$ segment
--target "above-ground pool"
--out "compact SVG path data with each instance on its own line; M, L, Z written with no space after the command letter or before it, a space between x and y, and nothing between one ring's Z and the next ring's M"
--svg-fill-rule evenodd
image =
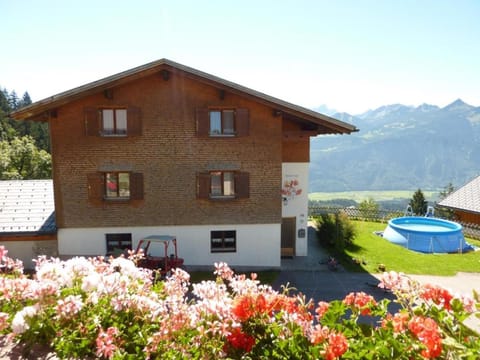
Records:
M415 251L426 253L455 253L473 250L472 246L466 243L463 234L461 225L454 222L436 218L424 217L400 217L389 220L387 228L383 231L383 237L391 242Z

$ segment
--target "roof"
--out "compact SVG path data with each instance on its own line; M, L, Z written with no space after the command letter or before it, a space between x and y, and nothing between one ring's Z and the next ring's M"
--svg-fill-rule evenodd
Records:
M462 187L453 192L444 199L437 204L440 206L470 212L476 213L480 213L480 176L479 176L472 180Z
M9 115L13 118L19 120L47 120L50 113L55 111L57 107L91 94L98 93L146 76L167 71L166 75L168 78L168 72L180 73L186 76L217 87L222 90L253 98L257 101L272 107L276 113L281 113L316 126L317 134L348 134L359 130L355 126L297 105L279 99L226 80L166 59L161 59L72 89L39 101L15 111Z
M54 205L53 184L52 180L4 180L0 182L0 236L16 234L24 235L29 234L52 234L56 233L56 229L54 209Z

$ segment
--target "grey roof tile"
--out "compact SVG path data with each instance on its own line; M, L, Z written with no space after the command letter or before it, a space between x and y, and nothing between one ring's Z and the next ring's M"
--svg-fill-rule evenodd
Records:
M54 205L53 184L52 180L4 180L0 182L0 235L8 233L38 233L50 234L56 232Z
M478 176L446 197L446 198L439 202L439 205L444 207L477 213L480 213L480 176Z

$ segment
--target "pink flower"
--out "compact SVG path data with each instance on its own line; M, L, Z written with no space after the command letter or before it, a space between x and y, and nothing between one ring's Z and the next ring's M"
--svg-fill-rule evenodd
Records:
M8 323L9 315L8 313L0 312L0 332L8 328L9 324Z
M229 264L222 262L218 262L220 263L214 263L215 269L214 274L220 276L222 279L227 280L231 280L233 277L234 273L228 265Z
M315 310L318 320L320 320L328 310L330 305L328 302L321 301L318 303L318 307Z
M80 295L69 295L63 300L57 300L56 313L59 318L70 318L75 315L82 309L83 305L82 299Z
M118 348L116 344L115 345L116 340L115 336L118 335L118 329L115 327L109 327L106 332L102 328L97 336L96 343L97 350L96 351L96 355L100 357L104 357L110 359L114 356Z

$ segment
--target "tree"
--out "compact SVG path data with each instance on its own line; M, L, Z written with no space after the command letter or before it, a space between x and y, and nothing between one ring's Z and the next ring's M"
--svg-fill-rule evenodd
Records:
M9 179L47 179L51 177L51 155L44 150L40 150L35 146L35 142L33 138L29 136L24 136L20 138L16 137L10 142L6 141L0 141L0 179L4 180Z
M455 214L453 210L448 208L440 207L436 204L435 208L436 212L436 216L443 218L452 220L455 218ZM453 184L450 182L449 184L444 187L442 191L440 191L439 196L439 201L441 201L447 197L449 195L455 191Z
M415 215L422 216L426 213L428 205L428 203L425 199L423 192L419 188L413 195L412 199L410 200L409 205L411 206L412 210Z
M379 209L379 205L373 198L369 198L364 200L359 204L359 210L362 218L367 219L377 219L378 217Z

